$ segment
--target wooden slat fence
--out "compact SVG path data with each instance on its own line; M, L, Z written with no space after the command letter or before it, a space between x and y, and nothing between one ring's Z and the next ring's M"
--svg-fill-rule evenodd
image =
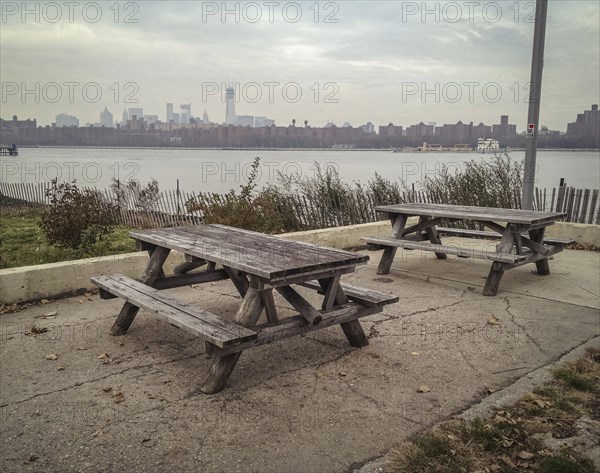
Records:
M451 196L433 192L429 193L413 190L380 196L367 189L350 189L343 192L308 196L289 194L276 196L275 206L280 214L285 215L289 230L302 230L333 227L377 221L381 217L373 210L377 205L403 202L461 204ZM202 223L204 210L211 205L224 205L231 203L232 195L174 190L161 191L151 203L140 201L135 193L122 193L118 195L111 189L81 188L91 191L102 201L116 206L115 217L118 222L127 226L149 228ZM549 190L536 188L534 201L535 209L545 211L558 211L567 213L566 221L582 223L600 223L599 190L581 189L563 186ZM51 183L0 183L0 212L43 210L51 201L46 195ZM516 191L511 200L511 207L521 208L521 195ZM190 210L185 203L194 202L196 210Z

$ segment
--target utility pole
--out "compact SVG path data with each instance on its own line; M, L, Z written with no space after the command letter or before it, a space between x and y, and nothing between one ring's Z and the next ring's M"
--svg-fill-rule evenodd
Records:
M526 152L524 166L524 170L522 202L522 208L525 210L533 210L533 200L535 179L537 144L537 137L539 130L539 121L544 54L547 12L548 0L536 0L536 10L530 86L530 91L528 117L526 133Z

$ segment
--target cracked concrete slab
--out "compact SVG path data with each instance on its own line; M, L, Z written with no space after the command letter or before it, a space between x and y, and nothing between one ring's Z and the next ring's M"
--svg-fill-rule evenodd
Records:
M371 262L343 280L359 285L400 295L400 302L362 321L371 344L363 349L351 349L338 326L244 352L224 392L207 397L198 390L209 366L202 341L141 310L127 335L112 338L108 331L122 303L118 300L101 301L97 296L68 298L0 317L0 467L4 472L189 471L218 472L347 472L380 455L409 436L461 411L523 378L600 335L598 253L565 251L550 262L552 275L539 277L526 266L507 272L497 297L489 298L480 294L490 263L460 259L437 261L410 252L400 253L389 275L375 275L381 252L370 252ZM205 309L230 317L241 301L232 285L228 281L169 291ZM285 301L276 295L276 303L283 315L293 313ZM430 392L417 393L420 385L428 385ZM307 298L317 299L317 295L302 289ZM48 330L34 335L31 326ZM57 360L46 360L47 354L57 354ZM56 310L54 318L39 318Z

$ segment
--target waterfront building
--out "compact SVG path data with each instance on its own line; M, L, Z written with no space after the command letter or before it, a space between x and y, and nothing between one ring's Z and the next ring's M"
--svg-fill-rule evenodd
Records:
M62 113L56 116L56 121L55 123L57 127L78 127L79 125L79 120L74 116L73 116L66 114Z
M226 116L225 123L228 125L236 125L237 123L235 109L235 90L233 86L229 85L226 89Z
M132 118L137 117L138 119L142 119L144 115L143 110L143 108L129 108L128 112L129 114L129 119L134 119Z
M113 127L114 125L113 114L105 107L104 112L103 110L100 114L100 126L109 127Z
M598 109L598 104L591 105L591 110L587 110L582 113L577 115L576 121L568 124L566 137L572 139L583 142L585 146L598 148L600 145L600 113Z

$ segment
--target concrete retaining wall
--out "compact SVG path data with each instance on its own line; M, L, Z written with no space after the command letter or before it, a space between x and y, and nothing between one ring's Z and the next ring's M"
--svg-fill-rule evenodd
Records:
M133 277L139 276L145 267L148 259L147 252L111 256L0 270L0 303L7 304L71 295L95 288L90 282L90 277L95 275L121 273ZM334 248L351 248L363 245L360 237L373 236L389 236L391 228L389 221L327 229L290 233L279 235L285 239L301 241ZM600 247L600 226L569 223L558 223L548 228L547 235L554 238L573 239L579 244ZM167 271L183 260L182 254L172 253L167 261ZM415 223L409 220L409 224Z

